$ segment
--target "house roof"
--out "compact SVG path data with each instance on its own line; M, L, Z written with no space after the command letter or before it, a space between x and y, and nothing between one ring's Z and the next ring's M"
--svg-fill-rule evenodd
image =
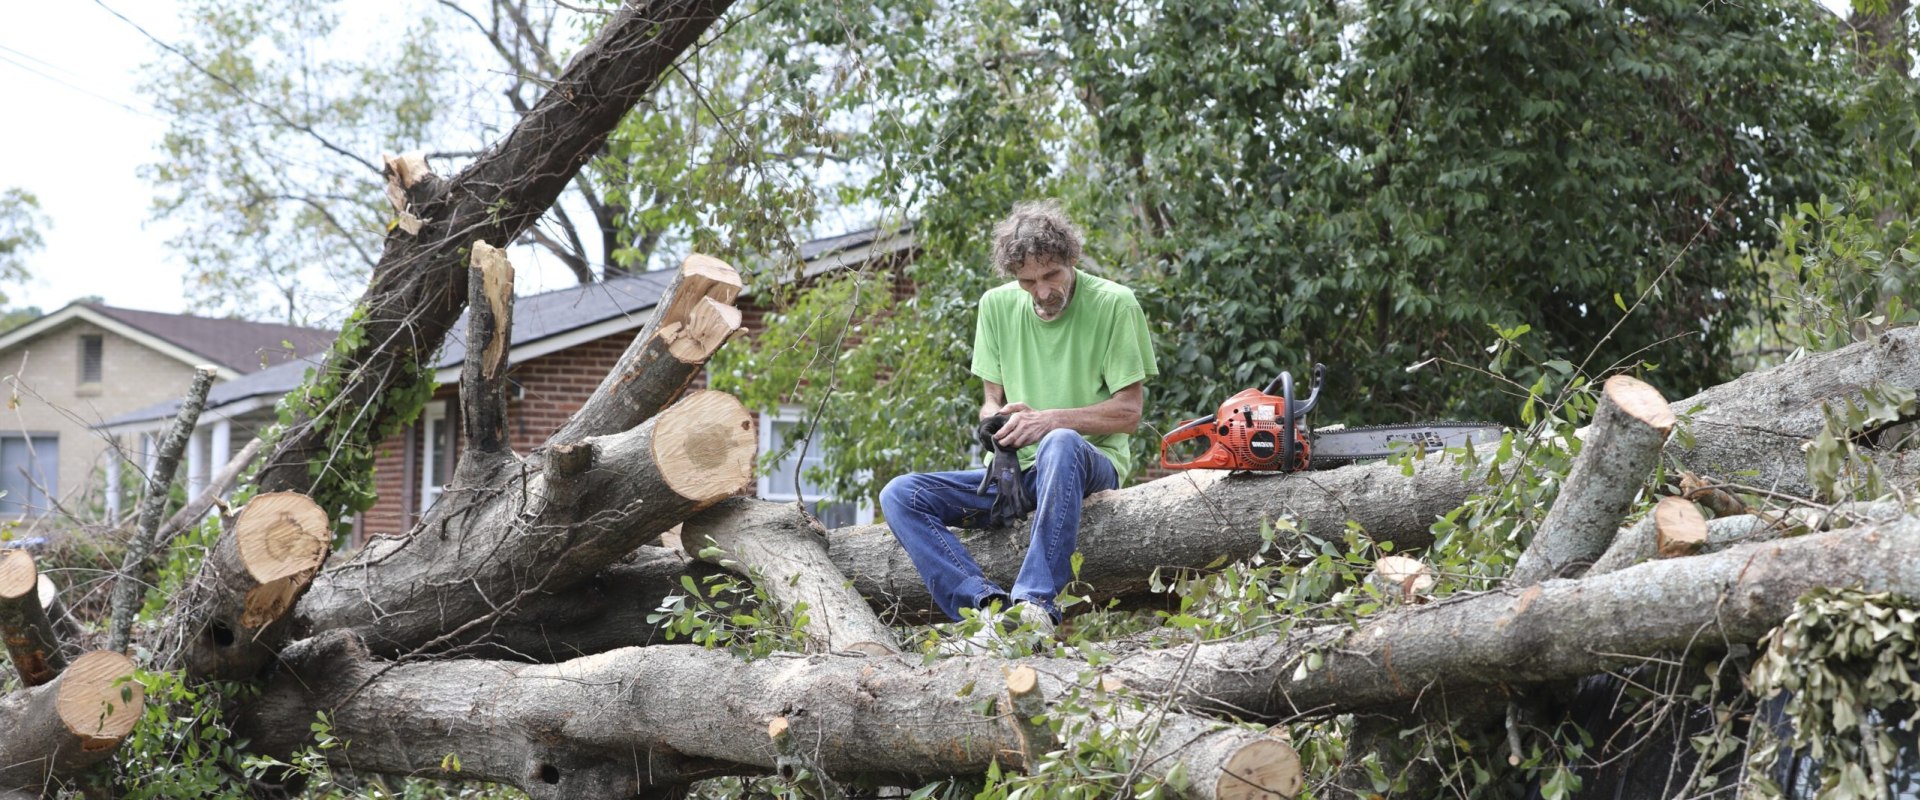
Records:
M518 363L613 334L643 327L675 273L662 269L514 299L510 362ZM216 384L209 392L205 413L207 419L231 418L270 407L304 381L306 370L318 362L318 353ZM913 247L910 228L873 228L802 244L806 276ZM96 428L115 433L151 430L155 422L172 417L179 405L178 398L107 419ZM465 354L465 314L449 332L440 356L435 361L436 380L442 384L457 383Z
M52 332L74 320L84 320L188 365L210 364L219 368L222 379L230 379L323 350L335 335L332 331L294 326L125 309L97 303L74 303L0 336L0 349L12 347Z

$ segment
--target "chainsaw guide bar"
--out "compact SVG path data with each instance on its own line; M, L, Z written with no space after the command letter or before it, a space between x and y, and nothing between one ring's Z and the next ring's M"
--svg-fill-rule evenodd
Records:
M1308 432L1304 416L1316 406L1325 374L1325 366L1316 363L1308 398L1295 401L1291 374L1283 370L1264 390L1246 389L1230 397L1215 414L1181 423L1162 438L1160 466L1170 469L1215 469L1288 472L1336 467L1361 460L1386 458L1412 450L1417 454L1496 441L1504 434L1500 426L1487 423L1427 422ZM1189 452L1200 446L1205 450L1196 455ZM1189 451L1187 457L1176 455L1181 450Z

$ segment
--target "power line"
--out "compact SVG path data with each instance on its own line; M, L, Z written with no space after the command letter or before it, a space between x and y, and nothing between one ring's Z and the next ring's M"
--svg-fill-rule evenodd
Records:
M0 53L0 63L5 63L32 74L72 90L138 115L165 122L166 119L155 114L132 106L76 84ZM61 68L13 48L0 44L0 51L5 51L56 70Z

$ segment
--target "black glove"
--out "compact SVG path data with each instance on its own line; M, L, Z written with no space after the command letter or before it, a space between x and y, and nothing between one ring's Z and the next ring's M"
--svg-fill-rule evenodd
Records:
M980 444L993 453L992 461L975 494L985 496L990 485L997 488L994 501L988 515L988 526L994 528L1006 527L1033 511L1035 503L1026 490L1018 456L1018 448L1005 447L994 441L993 437L1008 420L1008 415L994 415L983 421L976 430L976 437Z

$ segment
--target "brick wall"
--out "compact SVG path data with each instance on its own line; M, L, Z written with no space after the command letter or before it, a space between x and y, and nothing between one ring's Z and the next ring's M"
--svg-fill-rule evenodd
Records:
M508 419L510 440L515 451L524 454L539 446L581 407L623 353L637 331L625 331L514 365L509 376L519 385L519 396L509 400ZM361 529L367 534L396 534L406 532L418 518L420 486L418 456L425 451L423 427L417 423L383 443L376 455L375 480L377 502L364 514ZM434 394L433 402L444 403L452 431L459 431L459 404L455 385L444 385ZM456 459L459 435L453 436Z

